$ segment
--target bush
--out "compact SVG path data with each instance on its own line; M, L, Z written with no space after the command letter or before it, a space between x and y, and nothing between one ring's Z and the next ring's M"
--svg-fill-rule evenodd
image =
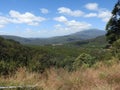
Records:
M120 39L118 40L117 41L113 43L112 51L114 56L119 59L120 59Z
M83 53L84 54L82 54L76 58L76 59L73 64L73 68L76 69L84 65L88 65L86 66L90 67L96 62L94 57L91 56L91 55Z

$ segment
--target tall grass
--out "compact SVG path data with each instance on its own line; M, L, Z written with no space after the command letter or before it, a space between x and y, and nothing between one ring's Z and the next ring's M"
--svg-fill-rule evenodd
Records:
M120 65L117 61L117 63L111 64L109 67L107 64L99 63L95 66L91 68L84 68L71 72L69 72L63 69L56 69L52 68L47 70L43 73L41 74L37 73L33 73L27 72L25 68L21 68L15 73L17 74L6 76L8 77L1 76L0 79L0 86L24 86L31 85L39 88L41 88L37 90L120 90Z

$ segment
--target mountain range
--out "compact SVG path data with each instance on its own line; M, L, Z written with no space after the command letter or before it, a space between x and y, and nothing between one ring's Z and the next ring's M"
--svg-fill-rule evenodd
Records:
M68 35L63 36L59 36L48 38L26 38L15 36L5 35L1 35L2 37L6 39L10 39L20 42L22 44L36 45L40 45L55 44L60 44L74 42L78 41L82 41L95 38L99 36L105 35L106 32L104 30L92 29L88 29L90 30L79 31L79 32Z

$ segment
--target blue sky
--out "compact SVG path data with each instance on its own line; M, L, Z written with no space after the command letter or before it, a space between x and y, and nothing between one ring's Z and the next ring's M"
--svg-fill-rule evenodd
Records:
M108 1L102 0L0 0L0 34L3 35L13 35L25 37L48 37L65 35L73 33L80 31L86 30L92 28L98 28L96 29L104 30L107 22L111 16L111 11L117 1L118 0L106 0Z

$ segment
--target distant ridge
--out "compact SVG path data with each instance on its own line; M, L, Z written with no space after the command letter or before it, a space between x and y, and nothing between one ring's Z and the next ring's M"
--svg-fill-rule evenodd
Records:
M72 34L63 36L59 36L48 38L25 38L16 36L2 35L1 36L6 39L12 39L21 43L22 44L38 45L55 44L61 44L70 42L81 41L89 39L95 38L99 36L105 35L106 32L102 30L94 29L90 29L88 30L82 31Z

